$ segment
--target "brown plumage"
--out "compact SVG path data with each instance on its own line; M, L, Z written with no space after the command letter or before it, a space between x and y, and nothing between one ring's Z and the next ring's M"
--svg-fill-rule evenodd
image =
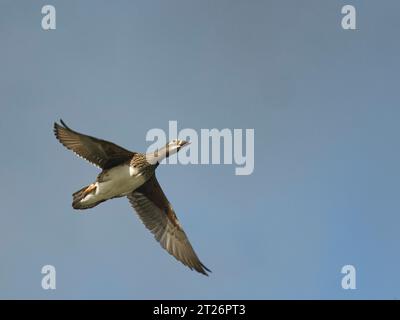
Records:
M127 196L129 201L143 223L151 232L164 249L189 268L205 275L210 271L199 259L192 247L170 203L161 188L155 176L155 170L162 159L180 150L188 142L180 140L173 140L162 149L152 154L143 154L127 150L113 143L76 132L68 127L61 119L61 125L54 122L54 132L56 137L65 147L103 170L98 176L96 182L81 189L73 194L73 208L78 209L86 209L91 208L106 200L118 197Z
M127 196L131 204L144 224L153 234L155 238L161 245L161 246L177 259L190 268L207 275L206 271L211 271L202 264L192 247L172 207L161 188L154 174L146 183Z

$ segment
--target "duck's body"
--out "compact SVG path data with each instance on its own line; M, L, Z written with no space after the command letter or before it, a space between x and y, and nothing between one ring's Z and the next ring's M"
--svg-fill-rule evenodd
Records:
M130 162L104 170L100 173L95 182L73 194L73 201L72 205L74 209L84 209L91 208L104 201L119 197L127 196L146 182L155 172L155 166L149 164L140 168L136 168L131 160ZM133 157L144 157L140 154L137 154Z
M82 134L72 130L61 120L61 125L54 123L54 131L57 138L64 146L83 158L102 169L95 182L81 189L73 194L73 201L72 205L74 209L87 209L92 208L109 199L126 196L145 226L151 231L164 249L188 267L206 275L209 269L204 266L195 253L171 205L162 190L155 176L155 171L160 161L174 153L178 152L188 142L180 140L173 140L163 148L151 154L143 154L129 151L113 143Z

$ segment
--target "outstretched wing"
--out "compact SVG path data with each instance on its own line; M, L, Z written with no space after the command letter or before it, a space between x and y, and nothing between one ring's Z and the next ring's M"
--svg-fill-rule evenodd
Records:
M132 158L135 153L127 150L113 143L76 132L68 127L61 119L61 125L54 123L54 133L58 140L68 149L73 151L77 155L85 159L95 165L103 169L107 169L125 162Z
M211 272L199 259L192 247L171 205L162 190L154 174L146 183L127 196L131 204L146 227L154 234L155 238L160 244L166 250L178 260L191 269L194 269L202 274L207 275L206 271Z

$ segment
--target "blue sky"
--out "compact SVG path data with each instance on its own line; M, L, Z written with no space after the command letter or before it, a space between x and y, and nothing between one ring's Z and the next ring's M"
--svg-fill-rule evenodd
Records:
M396 1L350 1L357 8L357 31L346 31L341 28L341 7L350 2L308 0L222 1L18 1L0 0L0 7L0 143L1 147L0 298L77 299L109 298L114 299L311 299L399 298L400 279L398 182L400 175L398 61L400 47L398 39L400 2ZM251 176L235 176L233 165L169 165L158 168L158 178L201 259L214 272L207 278L190 271L162 250L133 212L126 199L115 199L80 214L71 208L71 194L94 180L99 171L63 148L52 135L52 123L62 117L72 128L119 144L134 151L145 151L149 145L145 134L152 128L168 129L168 121L177 120L179 128L238 128L255 130L255 170ZM53 4L57 11L57 30L41 30L41 6ZM41 267L47 264L55 265L57 273L57 289L45 291L41 286ZM357 269L357 290L342 290L340 269L349 263Z

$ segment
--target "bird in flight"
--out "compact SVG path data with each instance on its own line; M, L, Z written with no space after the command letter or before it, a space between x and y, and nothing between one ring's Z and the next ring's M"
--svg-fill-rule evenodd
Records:
M87 209L92 208L107 200L126 196L143 223L151 232L164 249L189 268L205 275L211 271L200 261L178 219L173 208L166 197L156 178L155 171L162 160L177 152L189 142L182 140L172 140L164 147L151 153L144 154L127 150L113 143L83 134L77 132L69 128L61 119L61 125L54 122L54 132L56 137L65 147L102 170L96 181L74 193L72 205L74 209Z

